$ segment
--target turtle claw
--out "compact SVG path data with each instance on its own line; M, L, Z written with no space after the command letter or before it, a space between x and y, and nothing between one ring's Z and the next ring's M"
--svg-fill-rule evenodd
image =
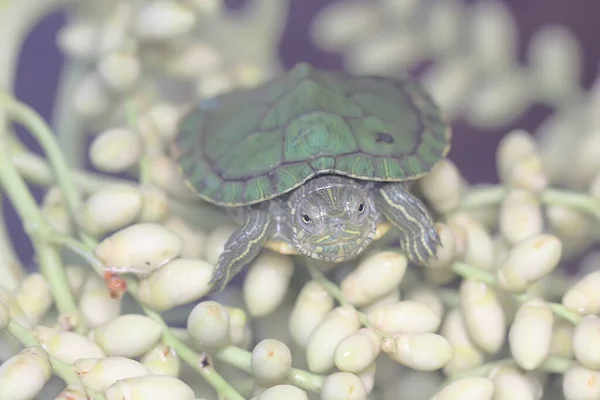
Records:
M225 272L224 268L219 266L221 262L218 262L215 270L212 277L208 283L210 285L212 285L212 287L208 294L215 294L221 292L226 286L228 282L225 278Z
M270 220L269 214L263 211L252 211L247 217L244 226L234 231L225 244L224 249L218 260L218 261L209 284L213 284L210 294L215 294L221 292L234 277L259 254L263 243L267 240Z
M376 199L378 208L387 219L393 225L398 229L401 247L411 261L418 264L425 264L429 258L436 256L437 251L437 246L442 244L434 224L424 204L417 198L413 196L406 190L402 184L395 183L391 183L382 186L379 190L379 194Z

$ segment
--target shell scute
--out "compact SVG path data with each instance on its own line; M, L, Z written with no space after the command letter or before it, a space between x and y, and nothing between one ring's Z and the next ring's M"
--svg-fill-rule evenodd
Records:
M359 179L381 181L400 181L417 178L430 171L434 164L446 155L450 146L450 130L433 101L420 85L410 79L355 76L345 73L314 69L306 64L299 64L290 71L258 87L231 92L201 103L182 119L175 143L177 159L187 180L203 199L224 206L246 205L266 200L290 191L314 176L325 172L349 176Z

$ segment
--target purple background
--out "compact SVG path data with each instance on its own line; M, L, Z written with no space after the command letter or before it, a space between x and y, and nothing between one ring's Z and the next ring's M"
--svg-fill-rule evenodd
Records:
M600 55L600 3L596 0L580 0L573 2L557 0L505 0L518 23L521 42L520 55L524 53L525 46L534 32L544 25L558 23L565 25L576 35L585 51L584 86L589 87L597 74ZM62 58L55 44L55 35L66 20L64 13L57 13L43 20L30 35L22 49L15 92L18 98L33 107L46 118L50 119L58 78L62 64ZM536 106L523 117L510 126L481 134L460 120L454 126L454 141L450 157L456 163L470 182L496 181L493 160L496 146L502 134L515 127L533 130L551 111L543 106ZM307 61L316 66L333 68L341 66L341 57L325 53L311 45L307 28L312 16L324 6L334 2L330 0L292 0L289 21L280 49L283 62L288 67L299 61ZM18 218L5 202L4 208L8 213L8 224L19 255L27 264L31 259L31 247L22 231ZM243 0L225 1L234 7L244 4ZM477 1L467 0L468 4Z

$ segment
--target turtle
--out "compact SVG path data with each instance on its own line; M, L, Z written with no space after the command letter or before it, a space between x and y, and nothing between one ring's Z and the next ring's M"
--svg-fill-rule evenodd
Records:
M237 89L196 102L181 116L170 152L184 180L199 198L227 210L238 225L225 244L210 281L213 293L219 292L266 247L281 253L303 255L313 259L337 263L355 258L373 241L392 228L396 228L401 248L411 262L422 264L435 255L441 240L424 202L410 192L410 183L430 172L436 163L447 156L450 148L451 130L440 109L423 87L410 76L397 77L353 74L349 72L316 68L303 61L271 80L254 87Z

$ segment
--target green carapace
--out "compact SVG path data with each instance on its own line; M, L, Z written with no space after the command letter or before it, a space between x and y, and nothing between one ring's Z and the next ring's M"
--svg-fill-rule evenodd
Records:
M348 73L316 69L302 62L286 73L258 87L230 92L209 100L203 100L182 118L172 151L186 181L203 200L226 208L239 223L239 227L226 242L212 278L213 292L219 292L246 265L255 258L263 246L285 253L294 253L326 261L339 262L356 257L387 227L396 227L402 248L412 262L422 263L435 254L439 238L431 218L422 202L408 192L406 182L426 175L437 162L446 156L450 147L450 127L443 119L437 106L419 84L408 78L352 75Z

